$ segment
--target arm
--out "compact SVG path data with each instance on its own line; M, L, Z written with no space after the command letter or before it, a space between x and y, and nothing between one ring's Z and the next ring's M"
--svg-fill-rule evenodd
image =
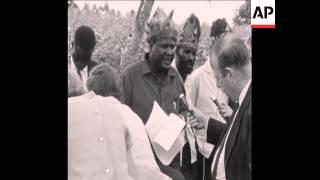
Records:
M216 120L212 118L209 118L207 128L207 142L208 142L215 145L217 144L224 131L226 127L226 124Z
M129 153L132 160L133 165L131 170L134 171L134 178L141 180L147 180L151 178L154 180L167 180L171 179L161 172L155 160L151 147L148 136L143 123L141 119L127 106L119 103L118 105L120 112L124 112L120 115L122 115L129 130L129 133L132 139L132 145L129 150Z
M207 129L206 137L207 141L208 142L215 145L217 144L227 125L226 124L214 119L209 117L196 108L194 108L193 107L192 112L194 119L191 119L190 122L191 126L195 128L196 129Z

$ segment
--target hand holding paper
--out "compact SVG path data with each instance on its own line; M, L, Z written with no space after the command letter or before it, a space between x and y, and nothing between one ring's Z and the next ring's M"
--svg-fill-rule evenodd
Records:
M155 152L160 161L165 165L168 165L179 152L186 143L187 142L184 136L184 132L183 130L186 124L186 122L178 117L177 115L173 114L167 115L160 107L157 102L154 102L153 108L149 118L145 126L148 134L151 140L152 145Z
M174 114L170 114L170 115L166 121L167 122L164 122L162 126L154 140L154 142L158 143L161 146L166 150L169 151L169 150L172 146L174 142L179 135L185 126L187 124L176 115Z

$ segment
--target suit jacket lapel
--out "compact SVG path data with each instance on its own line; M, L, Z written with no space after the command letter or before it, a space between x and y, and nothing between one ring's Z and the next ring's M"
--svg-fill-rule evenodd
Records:
M237 139L240 127L242 122L242 118L244 113L248 106L250 101L251 101L251 83L250 86L245 97L243 102L239 108L239 110L237 116L235 117L234 124L232 128L226 143L225 154L225 165L226 167L229 160L231 151L233 150L233 147L236 139Z
M223 131L223 133L219 140L217 144L214 148L215 149L216 149L219 147L223 145L221 144L225 141L224 140L226 137L228 130L229 129L230 129L231 124L232 123L228 122L226 127ZM234 118L234 114L236 113L234 113L231 118L232 120Z

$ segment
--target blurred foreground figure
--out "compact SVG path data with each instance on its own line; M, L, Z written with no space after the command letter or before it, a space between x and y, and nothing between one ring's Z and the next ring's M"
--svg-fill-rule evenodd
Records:
M68 180L150 180L170 180L170 178L162 174L154 159L147 135L141 119L126 106L121 104L118 100L111 96L104 97L100 95L95 94L95 91L100 94L113 94L111 85L116 85L115 78L112 70L109 66L102 64L93 69L87 81L89 92L85 94L68 98ZM75 82L80 88L82 84L80 81L73 82L74 79L70 78L69 86Z

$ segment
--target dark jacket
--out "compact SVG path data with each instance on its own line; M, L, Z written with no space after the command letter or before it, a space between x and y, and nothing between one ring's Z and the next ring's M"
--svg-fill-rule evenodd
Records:
M251 84L246 95L240 107L232 128L230 132L229 136L226 142L225 153L225 171L227 180L252 180L252 168L251 164L252 150L252 120L251 97ZM207 138L207 142L214 144L216 148L220 146L222 139L226 132L226 124L221 123L211 118L208 123Z

